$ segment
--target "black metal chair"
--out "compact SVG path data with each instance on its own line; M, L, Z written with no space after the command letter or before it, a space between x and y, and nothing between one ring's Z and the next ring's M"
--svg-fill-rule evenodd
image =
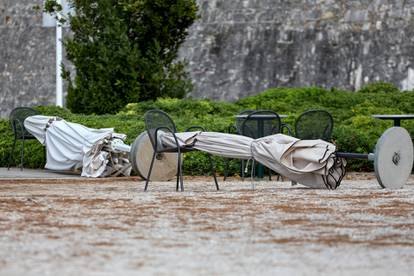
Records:
M332 116L330 113L324 110L308 110L301 114L298 118L295 123L295 137L301 139L321 139L327 141L331 139L333 128L333 124L334 124Z
M246 119L248 115L255 112L255 110L244 110L240 112L236 117L234 128L236 132L237 133L241 135L241 131L242 125Z
M321 139L327 141L331 140L331 137L333 129L333 124L334 124L332 115L328 111L322 110L314 109L316 110L309 110L302 113L297 119L295 123L295 137L299 139ZM292 181L292 185L296 185L296 182Z
M182 163L181 161L182 157L181 154L187 152L193 151L197 150L190 146L180 146L178 142L177 138L175 134L177 131L176 127L173 121L168 114L163 111L159 110L148 110L144 115L145 126L152 145L154 151L151 162L150 167L146 181L144 190L147 191L148 186L150 179L153 166L157 154L163 153L174 152L178 153L177 173L177 177L176 190L178 191L180 185L182 191L184 190L183 183ZM159 135L158 137L160 131L172 133L176 145L173 147L166 147L159 143ZM219 188L212 160L209 154L210 164L217 191ZM186 130L194 130L198 129L204 131L203 127L197 126L192 126Z
M10 167L10 163L14 153L17 140L21 140L21 160L20 167L23 171L24 157L24 145L26 140L37 139L28 132L24 126L24 121L27 117L40 114L35 110L28 107L17 107L11 111L9 116L9 120L11 127L13 131L14 137L13 145L9 155L8 162L8 170Z

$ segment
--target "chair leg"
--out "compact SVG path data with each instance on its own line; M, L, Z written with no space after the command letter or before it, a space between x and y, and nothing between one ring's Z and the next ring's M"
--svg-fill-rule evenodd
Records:
M210 163L210 167L212 172L216 187L217 190L219 190L219 186L217 180L216 174L215 171L215 167L213 162L213 158L212 160L211 155L208 155L208 156Z
M179 178L180 180L179 173L179 168L177 168L176 181L176 190L178 193L179 189Z
M17 137L15 137L12 148L9 155L8 161L8 165L7 167L9 171L10 167L11 159L14 153L17 139L15 138Z
M152 170L156 155L156 152L154 151L151 162L150 167L146 181L144 191L147 191L149 180L150 182L150 178Z
M176 189L177 193L179 191L180 183L180 159L178 156L177 166L176 181Z
M45 164L46 166L47 160L47 155L46 146L44 146L43 149L43 155Z
M223 181L226 181L227 175L228 177L228 172L230 160L227 158L225 158L224 163L224 174Z
M179 178L180 180L181 192L185 191L184 190L183 182L183 178L182 163L184 162L181 162L181 153L178 154L179 170Z
M255 168L256 170L255 166L256 168L255 160L252 161L252 165L251 178L252 190L255 190L255 172L256 174Z
M244 160L241 160L241 171L242 181L244 181L245 175L245 169Z
M256 164L254 159L253 158L252 165L252 174L253 178L256 177Z
M273 180L271 178L272 174L272 170L269 168L268 167L269 173L269 181Z
M21 172L23 170L24 154L24 144L25 140L23 136L21 148L21 159L20 168Z

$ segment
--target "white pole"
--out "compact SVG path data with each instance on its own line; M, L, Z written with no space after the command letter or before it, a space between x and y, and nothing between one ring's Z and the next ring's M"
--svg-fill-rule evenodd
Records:
M56 105L62 107L63 105L63 94L62 79L61 75L62 53L62 27L58 21L57 19L56 24ZM62 4L62 0L57 0L58 4ZM59 20L60 16L58 13L58 18Z

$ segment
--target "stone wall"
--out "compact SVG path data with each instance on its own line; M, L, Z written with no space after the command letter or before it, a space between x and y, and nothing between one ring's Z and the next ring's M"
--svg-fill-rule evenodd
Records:
M281 86L310 86L335 87L353 90L360 88L364 83L380 80L391 82L403 89L414 89L414 0L214 0L199 0L201 19L191 28L190 35L180 54L189 61L189 71L195 85L193 96L200 98L210 98L224 100L235 100L245 96L255 94L267 88Z
M336 87L355 90L365 83L380 80L391 82L403 89L414 89L414 0L198 0L201 18L191 28L189 37L181 49L180 56L187 59L189 63L188 69L195 84L194 97L227 100L234 100L260 92L267 88L279 86L309 86ZM13 107L55 103L55 29L42 27L42 13L34 10L33 6L40 5L43 0L0 0L0 116L5 118Z
M42 13L33 9L34 6L42 4L42 0L0 0L0 117L6 117L12 108L18 106L30 106L55 103L55 37L54 28L46 28L42 27Z

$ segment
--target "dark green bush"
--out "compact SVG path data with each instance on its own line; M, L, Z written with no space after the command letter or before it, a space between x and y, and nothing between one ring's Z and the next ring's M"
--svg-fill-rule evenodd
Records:
M393 84L380 81L378 82L376 82L370 83L362 87L358 92L361 93L376 93L380 92L389 93L395 93L400 92L398 88Z
M184 63L176 60L179 47L186 37L188 27L193 23L197 16L197 6L194 0L131 0L127 1L107 0L69 0L75 11L75 15L68 18L72 33L64 42L67 58L74 65L76 73L73 79L64 67L62 75L68 82L67 107L75 113L96 114L114 114L128 103L153 99L160 97L183 97L191 88L191 84L184 69ZM55 0L46 0L45 10L52 13L60 9Z
M386 129L392 126L392 122L375 119L371 117L372 114L401 113L414 113L414 92L398 93L377 92L373 93L354 93L336 90L329 91L318 88L278 88L268 90L256 96L249 97L234 103L219 102L207 100L177 99L167 98L139 103L131 103L126 106L116 115L82 115L74 114L65 109L54 107L37 107L41 113L47 115L57 115L69 121L83 124L89 127L98 128L114 127L117 132L128 134L127 143L132 143L136 136L144 130L143 115L146 111L155 108L161 109L169 113L176 123L179 131L183 131L187 127L193 125L200 125L211 131L226 132L229 125L234 122L234 115L242 110L259 108L272 110L290 116L283 120L293 126L295 119L304 111L309 109L320 108L327 110L333 115L335 123L333 135L333 141L337 146L339 151L365 153L373 151L377 140ZM184 165L185 174L209 174L210 170L207 157L201 153L190 153L186 158ZM7 121L0 119L0 130L4 134L0 140L0 165L4 167L7 163L7 154L12 142L12 134ZM28 148L30 153L27 157L27 165L31 167L42 167L43 157L42 149L37 142L31 142ZM350 160L348 167L352 170L372 170L372 163L359 160ZM414 136L414 120L406 120L401 123ZM223 160L215 157L218 167L218 172L223 174ZM231 162L231 174L239 173L237 162Z

